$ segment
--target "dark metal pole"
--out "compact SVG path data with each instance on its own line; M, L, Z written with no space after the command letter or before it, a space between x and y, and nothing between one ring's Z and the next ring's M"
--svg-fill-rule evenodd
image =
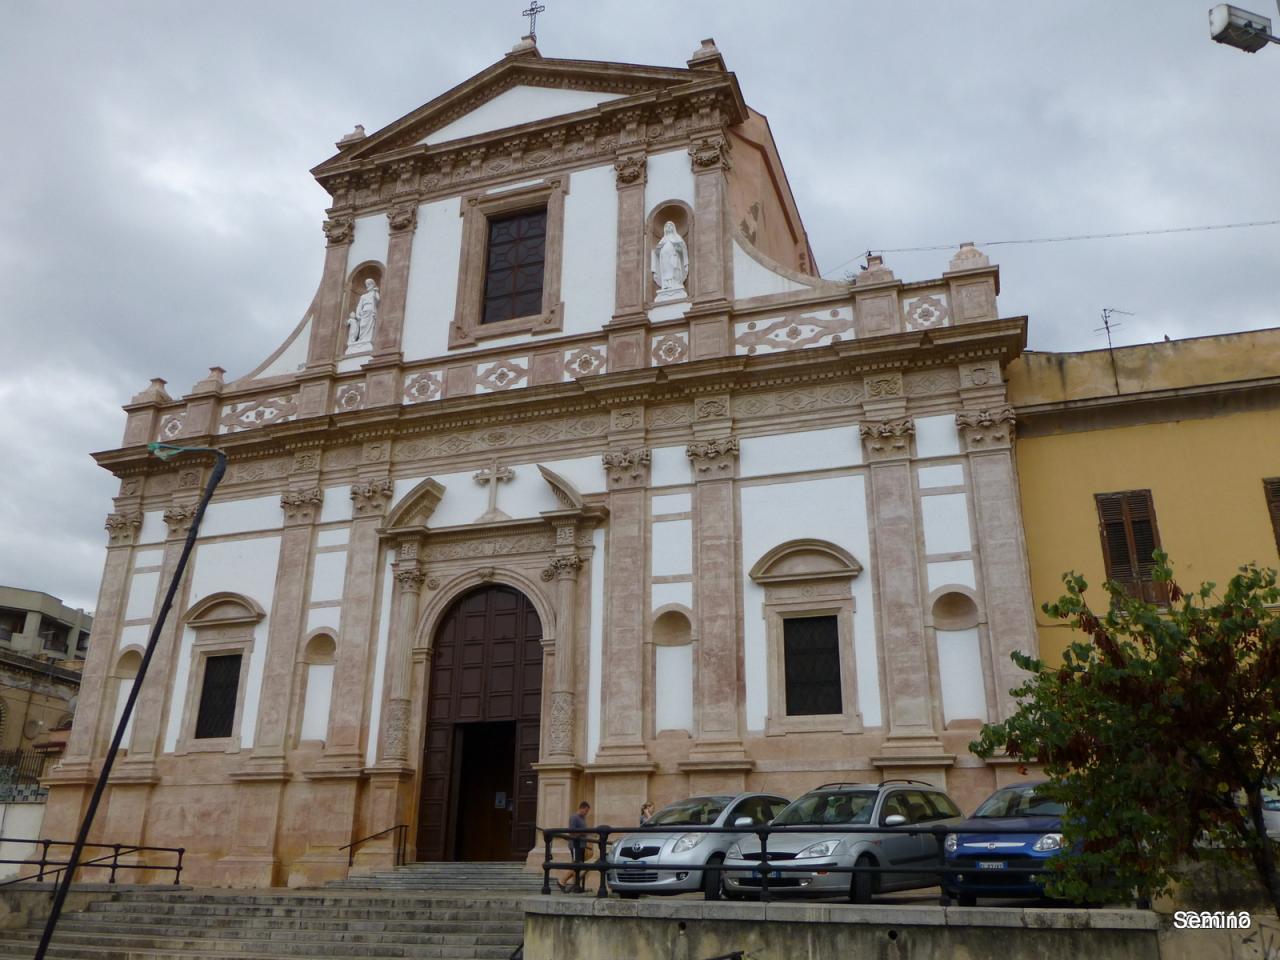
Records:
M190 448L192 452L212 453L215 457L215 464L198 506L171 581L153 627L134 682L97 780L68 861L61 877L34 959L43 960L57 924L110 773L119 750L161 632L173 602L195 543L201 521L215 489L225 473L227 462L224 452L203 448Z

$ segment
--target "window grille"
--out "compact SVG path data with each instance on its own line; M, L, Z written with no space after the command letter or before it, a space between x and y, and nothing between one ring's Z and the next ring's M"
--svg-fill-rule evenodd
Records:
M490 219L484 292L482 323L489 323L542 313L547 213L546 208L496 218Z
M233 731L242 658L241 654L209 656L206 660L194 739L219 738L231 737Z
M786 714L793 716L842 714L843 709L841 692L837 616L788 618L783 621L786 700Z

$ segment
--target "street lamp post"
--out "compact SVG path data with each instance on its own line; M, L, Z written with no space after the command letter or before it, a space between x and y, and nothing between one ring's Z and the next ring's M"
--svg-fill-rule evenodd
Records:
M1247 52L1256 52L1270 43L1280 43L1280 38L1271 33L1271 20L1267 17L1227 4L1219 4L1210 9L1209 14L1211 39Z
M154 623L133 684L125 704L66 865L63 870L34 959L43 960L62 910L113 765L121 745L161 632L175 597L197 537L199 527L215 489L225 473L227 463L225 453L211 448L178 446L152 442L147 448L164 461L185 453L206 453L214 455L215 463L196 510L175 570Z

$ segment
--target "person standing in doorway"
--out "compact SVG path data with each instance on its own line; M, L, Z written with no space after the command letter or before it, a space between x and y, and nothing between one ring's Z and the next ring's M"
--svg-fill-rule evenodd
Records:
M592 806L584 800L578 804L576 813L570 816L568 827L571 830L588 830L587 818ZM575 864L585 862L589 842L585 836L574 835L569 838L570 851ZM562 892L573 893L580 893L584 892L582 871L574 870L568 882L562 881L558 884Z

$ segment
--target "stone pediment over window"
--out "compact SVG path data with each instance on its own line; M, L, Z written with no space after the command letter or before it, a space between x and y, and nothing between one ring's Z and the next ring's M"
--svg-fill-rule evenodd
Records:
M424 528L445 493L446 488L436 480L427 477L412 490L393 508L387 519L386 529L391 531L415 528Z
M239 626L246 626L258 623L267 615L257 601L240 594L225 592L218 592L201 599L189 609L184 619L187 625L194 628L205 628Z
M856 578L863 570L861 563L847 551L832 543L817 539L797 539L776 546L763 555L751 569L749 574L754 582L764 585L781 585L806 581Z

